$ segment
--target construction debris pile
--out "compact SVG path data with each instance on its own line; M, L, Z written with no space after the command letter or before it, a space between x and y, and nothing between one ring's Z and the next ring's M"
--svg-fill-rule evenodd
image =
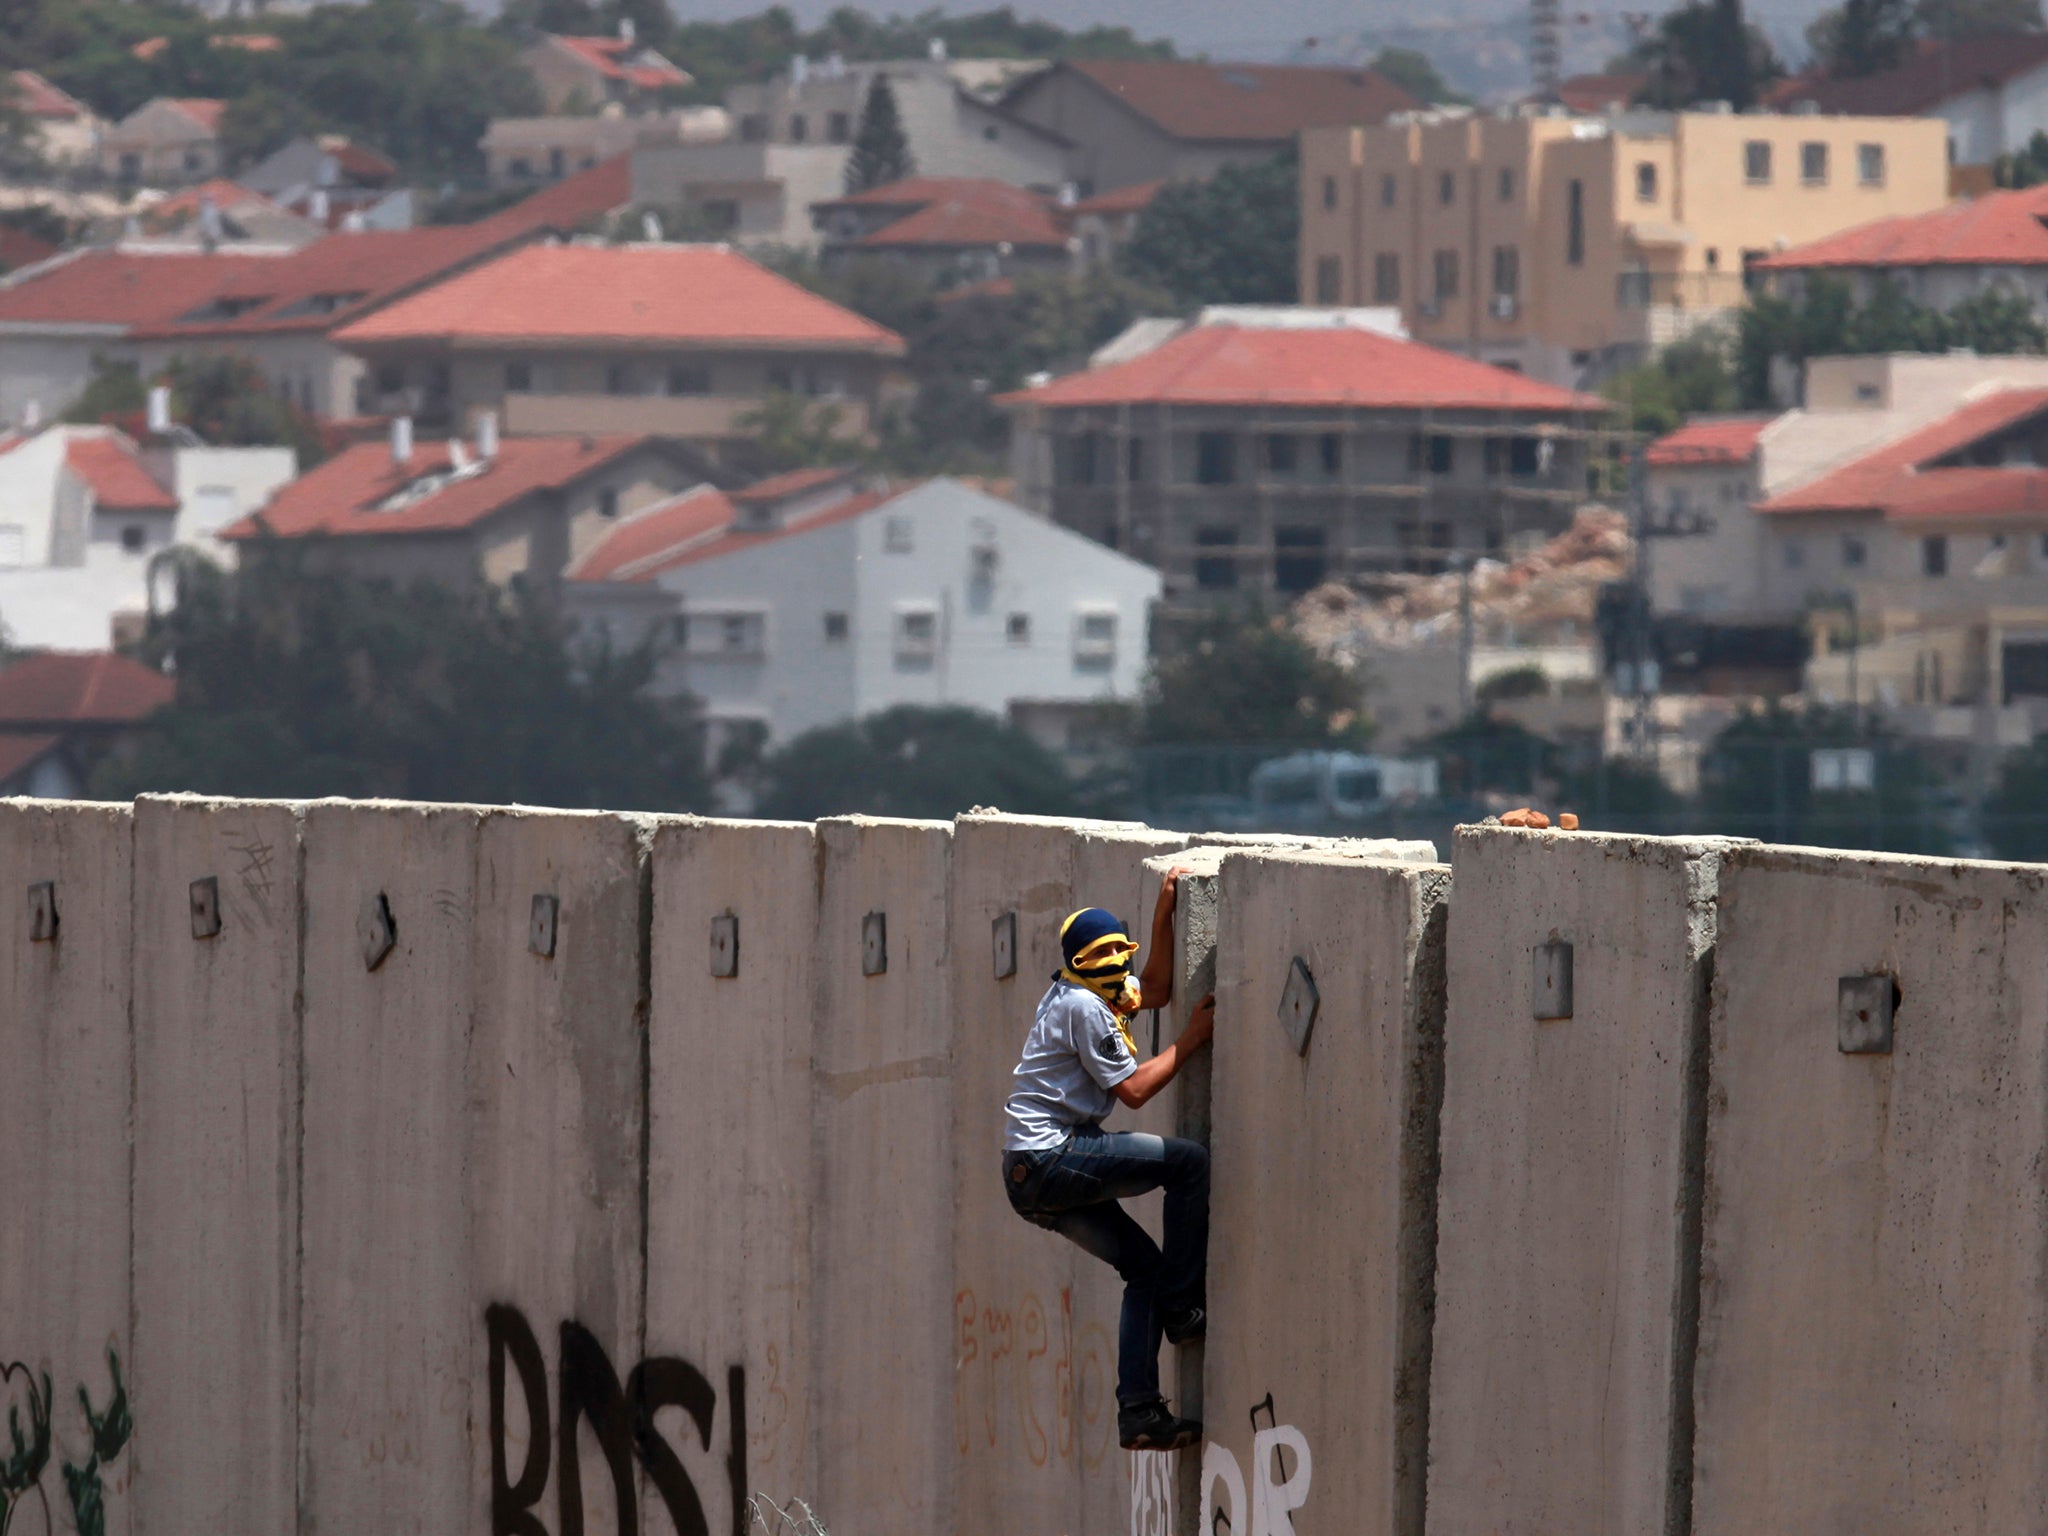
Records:
M1624 513L1591 504L1578 510L1571 527L1533 552L1509 563L1485 558L1475 562L1470 577L1474 633L1477 643L1530 645L1584 643L1591 635L1599 588L1626 576L1632 559L1632 542ZM1324 583L1299 600L1290 615L1299 635L1326 654L1349 665L1373 650L1414 648L1455 640L1459 623L1461 573L1393 574L1381 579L1386 593L1369 598L1338 582Z

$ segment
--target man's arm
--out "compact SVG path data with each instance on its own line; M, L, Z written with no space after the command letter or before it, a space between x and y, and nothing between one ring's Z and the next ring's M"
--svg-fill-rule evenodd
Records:
M1112 1090L1121 1103L1133 1109L1142 1107L1174 1078L1194 1052L1210 1041L1213 1035L1215 999L1212 994L1203 998L1192 1010L1187 1025L1179 1039L1139 1066Z
M1189 871L1186 866L1174 865L1164 875L1155 907L1150 942L1139 978L1142 1007L1151 1009L1165 1006L1171 1002L1174 952L1173 928L1179 879Z

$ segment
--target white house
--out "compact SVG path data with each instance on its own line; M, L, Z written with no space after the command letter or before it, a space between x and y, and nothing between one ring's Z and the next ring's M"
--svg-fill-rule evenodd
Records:
M213 537L220 528L259 505L297 473L294 451L279 447L208 447L173 429L142 444L109 427L58 426L0 439L0 627L11 645L31 649L102 650L128 637L148 610L152 565L169 549L186 547L223 562L232 557Z
M1149 609L1161 591L1157 571L957 480L941 478L908 488L867 481L851 471L799 471L733 494L702 486L629 518L571 571L570 610L619 645L635 643L659 625L676 643L663 678L668 687L700 696L712 724L712 751L742 733L779 743L808 730L902 705L964 705L1025 720L1056 751L1071 745L1059 734L1071 723L1082 731L1104 703L1135 699L1144 670Z

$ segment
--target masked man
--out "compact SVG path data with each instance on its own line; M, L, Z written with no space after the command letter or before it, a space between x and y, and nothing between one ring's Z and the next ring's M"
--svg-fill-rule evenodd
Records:
M1063 966L1038 1006L1008 1102L1003 1174L1011 1205L1026 1220L1060 1234L1116 1269L1124 1281L1118 1356L1119 1440L1129 1450L1174 1450L1200 1441L1201 1425L1170 1413L1159 1390L1158 1353L1162 1335L1177 1345L1203 1334L1209 1183L1208 1150L1192 1140L1104 1130L1101 1122L1118 1101L1138 1109L1166 1086L1213 1032L1214 996L1197 1004L1179 1041L1140 1064L1128 1020L1142 1007L1157 1008L1170 1001L1177 867L1165 877L1155 910L1150 951L1140 977L1130 975L1138 947L1115 916L1095 907L1068 915L1061 928ZM1160 1187L1164 1190L1164 1252L1118 1202Z

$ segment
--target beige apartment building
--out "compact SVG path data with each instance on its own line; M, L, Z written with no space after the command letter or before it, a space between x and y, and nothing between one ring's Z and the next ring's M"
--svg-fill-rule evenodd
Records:
M1947 198L1945 126L1935 119L1629 112L1606 116L1418 114L1382 126L1307 130L1302 135L1301 299L1306 304L1399 305L1415 338L1552 381L1583 387L1743 303L1747 267L1778 250L1877 219L1937 209Z

